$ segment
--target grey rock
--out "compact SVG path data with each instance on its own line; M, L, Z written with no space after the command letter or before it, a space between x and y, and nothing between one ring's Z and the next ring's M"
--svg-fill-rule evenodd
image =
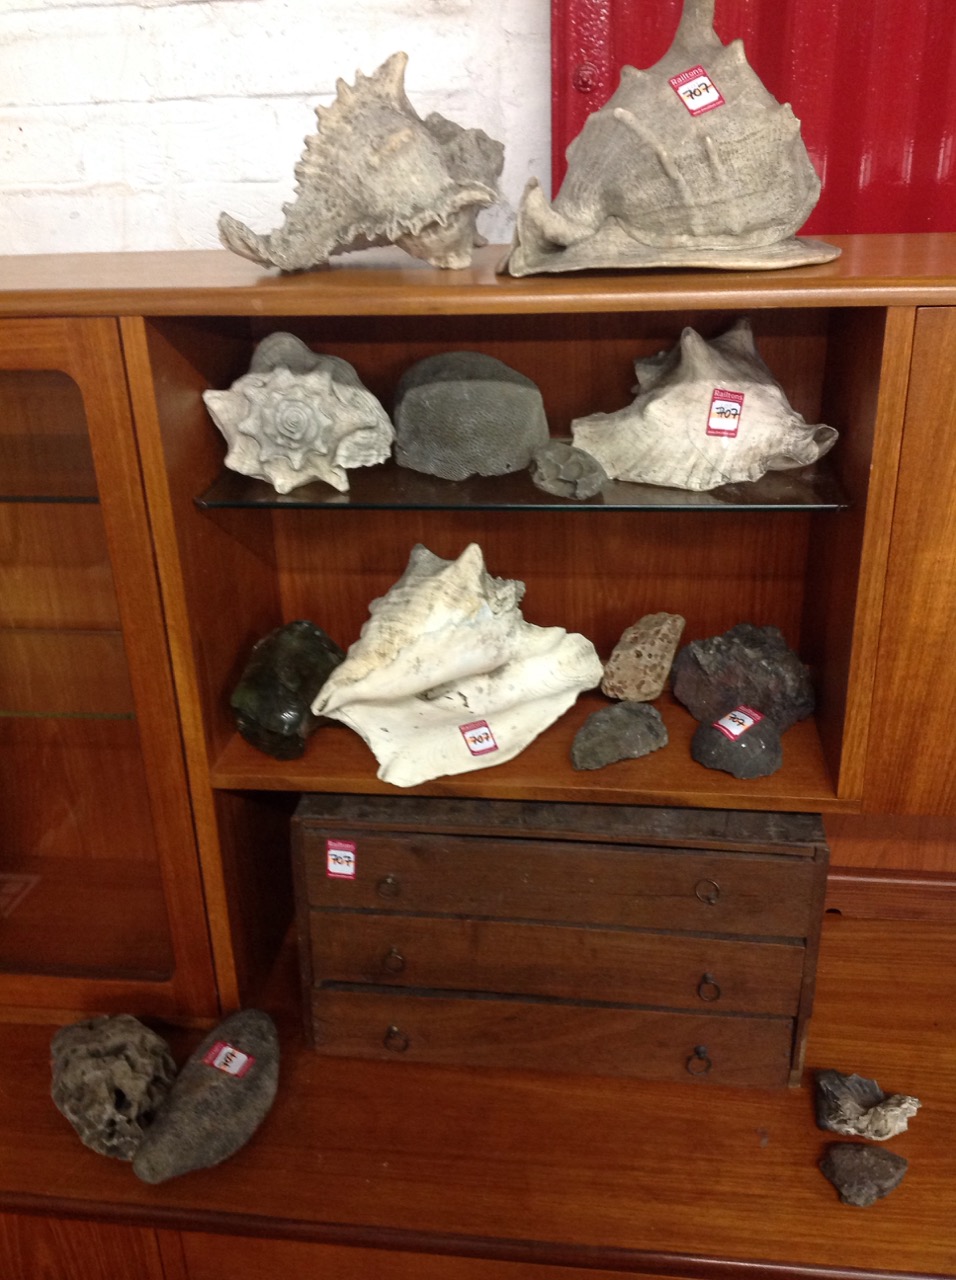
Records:
M608 476L601 464L589 453L563 441L552 439L537 449L533 457L532 470L532 482L543 491L564 498L583 500L596 496L608 481Z
M541 393L530 379L491 356L469 350L431 355L411 366L402 377L397 388L394 412L396 462L407 468L453 480L462 480L474 475L499 475L527 469L534 454L550 438Z
M192 1171L217 1165L235 1153L248 1141L271 1108L278 1085L279 1047L275 1026L267 1014L253 1008L231 1015L209 1033L187 1061L134 1158L133 1171L147 1183L159 1183Z
M577 732L571 747L571 760L574 768L580 770L597 769L624 759L640 758L668 745L667 730L657 709L643 702L629 702L625 701L592 713Z
M921 1106L919 1099L909 1095L885 1095L876 1081L855 1074L845 1075L830 1069L815 1072L815 1107L817 1123L820 1128L847 1136L859 1136L883 1142L908 1129L908 1120L914 1116Z
M691 753L694 760L708 768L727 772L739 779L755 779L771 775L782 766L782 747L779 733L773 722L765 716L756 721L752 708L738 707L715 721L702 723L697 727L691 742Z
M868 1207L895 1189L901 1182L908 1168L908 1160L883 1148L875 1148L857 1143L832 1143L827 1148L819 1167L835 1187L844 1203L860 1207Z
M712 722L729 708L742 704L757 708L774 723L781 733L814 710L814 695L808 669L788 646L779 628L741 623L719 636L693 641L682 649L675 660L672 671L672 691L697 720Z
M52 1071L51 1097L60 1112L66 1117L85 1145L100 1153L124 1160L132 1160L170 1087L177 1071L166 1041L131 1015L122 1014L85 1020L59 1029L51 1043Z
M638 701L649 701L659 696L666 685L676 650L685 626L685 619L679 615L661 612L644 616L625 630L606 664L601 690L608 697Z

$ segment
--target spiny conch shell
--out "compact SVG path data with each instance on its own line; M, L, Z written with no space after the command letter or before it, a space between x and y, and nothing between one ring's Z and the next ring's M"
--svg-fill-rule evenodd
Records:
M395 243L414 256L440 267L460 268L470 265L472 248L486 241L476 233L476 214L498 198L497 183L503 164L503 146L478 129L466 129L434 112L422 121L405 95L404 76L408 55L396 52L369 77L357 72L354 87L339 79L335 103L315 108L320 130L305 139L305 150L295 170L297 198L284 206L285 224L268 235L259 235L226 213L219 215L219 234L226 247L254 261L290 272L326 264L332 254Z
M379 401L362 384L354 368L342 358L314 353L294 335L276 332L258 344L249 370L226 391L207 390L202 397L212 418L230 446L224 463L233 471L267 481L282 495L318 478L344 493L349 487L347 469L380 463L389 456L394 436L392 424Z
M687 0L671 50L645 72L624 66L619 88L604 107L592 114L568 150L568 172L557 196L550 205L536 180L531 180L521 200L512 250L501 269L515 276L601 267L633 268L663 266L763 269L829 261L841 251L816 240L792 238L816 204L821 189L790 106L778 104L748 65L740 39L723 46L713 28L714 0Z
M756 480L768 471L795 468L812 463L833 447L839 433L829 425L809 425L789 404L782 389L756 351L749 321L741 319L725 334L707 342L692 328L685 328L676 348L634 363L639 382L637 397L629 407L611 414L599 413L571 422L574 445L593 455L614 479L699 491L709 490L727 483Z
M397 786L411 786L433 778L489 767L512 759L571 706L580 692L599 684L603 668L591 641L558 627L540 628L525 621L518 607L525 588L521 582L491 577L486 571L481 550L474 542L455 561L443 560L420 544L413 549L405 573L384 596L370 603L370 616L344 661L331 675L313 704L313 712L347 723L367 742L380 765L378 777Z

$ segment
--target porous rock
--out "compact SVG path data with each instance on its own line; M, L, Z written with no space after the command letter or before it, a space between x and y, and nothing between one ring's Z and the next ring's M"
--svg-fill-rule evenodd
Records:
M404 373L397 388L394 412L396 461L407 468L453 480L462 480L474 475L499 475L527 469L535 452L548 441L549 433L541 392L531 380L499 360L479 352L459 351L436 354L417 362Z
M175 1064L165 1040L131 1015L121 1014L83 1020L58 1030L51 1043L52 1069L51 1097L60 1112L66 1117L84 1144L100 1154L131 1161L175 1077Z
M644 702L624 701L590 714L578 731L572 744L571 757L573 767L578 770L597 769L623 759L640 758L668 745L667 730L657 709Z
M859 1143L831 1143L827 1148L819 1167L835 1187L844 1203L860 1207L868 1207L895 1189L901 1182L908 1167L908 1160L886 1149L870 1147Z
M769 718L748 707L738 707L713 722L705 722L698 725L691 742L691 753L694 760L708 768L727 772L739 779L755 779L771 775L782 766L782 748L779 731Z
M605 667L601 690L608 697L636 701L650 701L659 696L665 687L672 666L674 655L685 625L685 619L679 615L661 612L643 616L622 634Z
M311 704L335 667L344 660L345 652L320 628L308 620L296 620L272 631L254 645L240 681L230 699L238 731L252 745L278 759L293 759L302 755L308 738L321 720L311 711Z
M847 1136L859 1136L882 1142L908 1129L908 1120L914 1116L921 1105L919 1099L909 1095L885 1095L876 1081L855 1074L845 1075L829 1068L815 1072L815 1108L817 1124L820 1128Z
M732 707L742 704L758 708L782 733L793 724L811 714L814 706L814 695L808 669L788 646L779 628L740 623L722 635L689 643L678 654L672 667L672 686L674 694L698 720L712 722Z
M563 441L551 439L535 451L531 470L533 483L543 491L560 497L578 500L586 500L597 495L608 481L607 473L596 459L585 451Z
M270 1109L277 1091L279 1063L278 1037L272 1020L262 1011L251 1009L230 1015L204 1038L182 1069L134 1159L133 1170L146 1183L160 1183L188 1172L217 1165L235 1153L249 1140Z

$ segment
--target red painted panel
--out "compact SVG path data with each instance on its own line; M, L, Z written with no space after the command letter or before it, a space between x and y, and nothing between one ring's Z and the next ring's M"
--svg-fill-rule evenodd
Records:
M956 230L956 5L953 0L716 0L715 28L722 41L742 37L750 64L776 99L790 103L802 124L803 137L823 183L823 194L805 229L816 234L862 232ZM552 0L553 140L553 186L556 191L565 170L564 153L589 114L604 103L617 86L621 65L649 67L663 55L674 36L682 0Z

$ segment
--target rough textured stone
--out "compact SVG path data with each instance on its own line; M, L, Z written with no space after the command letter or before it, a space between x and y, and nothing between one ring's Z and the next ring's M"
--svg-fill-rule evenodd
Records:
M279 1049L276 1029L267 1014L253 1008L231 1015L209 1033L187 1061L134 1158L133 1171L148 1183L159 1183L192 1171L219 1164L240 1149L251 1137L271 1107L278 1085Z
M814 697L808 669L788 646L778 628L741 623L719 636L693 641L680 651L672 667L672 685L674 694L698 720L712 722L734 705L744 704L757 708L774 723L781 733L813 711Z
M532 470L532 479L535 485L543 491L563 498L585 500L597 495L608 481L608 476L596 459L591 455L563 441L552 439L537 449L533 457Z
M876 1081L855 1074L844 1075L837 1071L828 1069L815 1072L815 1106L817 1123L820 1128L847 1136L860 1136L876 1141L884 1141L906 1130L910 1119L921 1106L919 1099L909 1095L885 1095Z
M423 359L407 370L398 384L394 412L396 461L407 468L453 480L462 480L474 475L499 475L527 469L536 450L549 441L548 427L540 391L530 379L491 356L471 351L446 352Z
M175 1064L165 1041L133 1016L122 1014L81 1021L58 1030L51 1043L52 1077L51 1097L86 1146L102 1154L131 1161L175 1077Z
M876 1148L857 1143L832 1143L828 1147L819 1166L824 1175L833 1183L844 1203L860 1207L868 1207L895 1189L901 1182L908 1167L907 1159L882 1148Z
M768 776L778 770L782 763L782 749L779 732L771 720L748 707L738 707L714 721L699 724L690 743L693 760L709 768L727 772L739 779L753 779Z
M578 770L597 769L623 759L639 758L668 745L668 733L659 712L647 703L626 701L602 709L591 714L578 731L572 744L571 759L573 767Z
M601 690L608 697L637 701L649 701L659 696L665 688L679 641L685 625L685 619L679 615L662 612L646 615L624 631L606 665Z
M256 643L230 702L240 734L255 747L278 759L291 759L303 755L308 737L322 719L311 711L311 705L334 668L344 660L345 652L318 627L306 620L297 620L273 631Z

